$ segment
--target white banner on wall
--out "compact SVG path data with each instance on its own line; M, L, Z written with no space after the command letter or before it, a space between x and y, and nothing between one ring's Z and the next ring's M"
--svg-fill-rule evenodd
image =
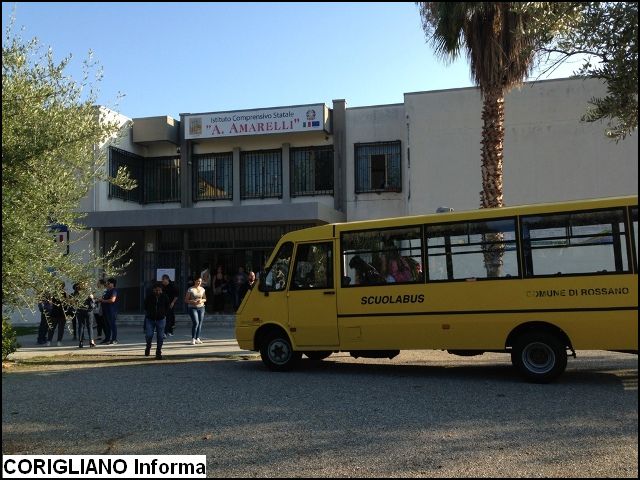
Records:
M328 131L328 110L324 104L307 105L266 109L250 110L192 115L185 115L185 138L190 139L226 137L312 131Z
M164 274L168 275L171 281L175 281L175 269L171 268L158 268L157 271L156 277L156 281L161 281Z

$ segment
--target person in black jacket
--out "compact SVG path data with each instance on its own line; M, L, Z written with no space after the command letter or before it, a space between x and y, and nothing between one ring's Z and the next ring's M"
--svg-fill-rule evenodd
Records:
M145 333L146 341L145 356L149 356L151 350L153 335L155 329L157 338L156 359L162 359L162 352L163 336L166 320L167 313L170 307L170 300L164 292L163 294L162 282L155 283L151 293L148 294L144 301L145 311Z
M165 329L164 332L165 336L174 336L175 318L174 307L179 295L177 288L168 275L164 274L161 282L163 287L163 291L167 296L169 300L169 308L167 312Z
M50 322L47 337L47 347L51 344L56 328L58 329L57 342L57 346L62 346L62 341L66 324L67 315L67 311L69 308L69 297L65 290L65 282L61 281L59 284L59 289L50 301L52 305Z
M83 348L83 345L85 333L90 341L90 347L96 347L93 336L93 332L90 314L95 308L96 303L93 294L87 291L87 286L82 283L77 283L73 285L74 294L73 292L72 297L80 297L75 312L75 316L77 324L77 338L79 341L79 348Z

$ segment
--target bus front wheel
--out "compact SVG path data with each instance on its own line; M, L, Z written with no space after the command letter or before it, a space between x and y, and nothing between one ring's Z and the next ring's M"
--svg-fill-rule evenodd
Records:
M268 336L261 346L260 351L262 360L269 369L275 371L288 371L295 367L301 358L301 352L293 350L290 340L285 334L275 332Z
M516 338L512 347L511 358L514 366L525 379L534 383L547 383L553 380L563 373L566 368L567 362L566 345L555 335L548 332L527 332Z

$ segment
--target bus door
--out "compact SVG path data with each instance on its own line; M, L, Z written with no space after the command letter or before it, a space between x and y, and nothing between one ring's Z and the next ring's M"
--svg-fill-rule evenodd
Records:
M339 344L337 321L337 307L333 268L334 262L334 240L309 243L299 243L296 248L295 261L288 294L288 309L290 330L297 346L330 346Z

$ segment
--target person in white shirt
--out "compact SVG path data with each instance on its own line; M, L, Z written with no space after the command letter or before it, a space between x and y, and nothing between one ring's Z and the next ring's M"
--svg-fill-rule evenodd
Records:
M205 290L202 286L202 278L198 277L194 281L194 285L187 290L184 300L187 305L187 310L192 322L192 337L191 344L194 345L203 343L200 338L203 320L204 320L205 304L207 299Z

